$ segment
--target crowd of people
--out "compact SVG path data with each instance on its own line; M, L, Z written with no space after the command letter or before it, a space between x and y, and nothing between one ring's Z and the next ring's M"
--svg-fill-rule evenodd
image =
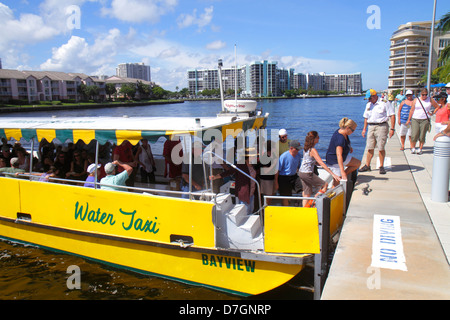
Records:
M99 146L99 157L97 165L95 161L95 143L86 144L81 141L75 144L70 142L66 146L54 144L43 139L40 143L37 153L33 156L18 142L11 145L4 138L1 145L0 164L0 173L9 173L18 175L29 173L31 168L31 176L37 176L38 181L47 181L51 180L63 183L78 185L82 185L86 187L94 187L96 176L98 182L105 184L101 189L120 190L120 188L111 187L111 185L126 186L134 186L137 169L140 169L140 176L143 182L155 183L154 174L156 167L151 148L147 140L143 139L140 144L133 146L127 140L118 146L107 143ZM120 178L113 178L114 175L125 172Z
M350 137L356 130L357 124L353 119L342 118L332 136L324 160L315 147L319 140L319 132L312 130L305 136L303 148L300 141L288 139L287 129L280 129L278 133L278 141L265 141L263 154L258 154L259 146L245 149L245 161L238 162L234 167L223 163L213 167L213 173L208 179L213 182L213 190L217 193L227 177L233 176L235 183L235 194L239 202L246 205L249 213L256 211L259 201L256 185L258 181L261 196L272 196L278 194L283 197L282 205L289 205L289 196L300 193L306 198L317 196L314 192L325 193L329 184L318 176L317 166L321 167L332 176L334 187L342 180L348 180L355 171L363 172L370 171L375 146L379 153L379 174L387 174L384 166L386 141L395 133L396 114L394 110L394 103L398 108L398 123L400 127L401 150L405 150L406 137L409 137L411 153L422 154L426 134L430 127L430 116L436 115L436 136L450 134L449 116L450 112L450 82L446 88L447 92L438 92L432 97L428 96L428 91L424 88L416 98L410 89L396 97L389 96L388 100L379 97L376 91L371 89L366 92L367 103L362 114L364 121L362 136L366 138L366 163L361 167L361 160L353 157ZM102 190L124 190L128 186L133 186L138 172L142 183L155 183L156 164L151 147L145 138L138 145L134 146L128 141L112 146L108 143L100 147L98 164L95 163L95 145L81 142L63 147L44 140L40 143L38 152L39 156L31 161L31 156L18 142L11 146L5 139L1 147L0 171L19 174L28 171L32 167L33 174L39 175L39 181L47 181L51 178L65 179L72 183L76 181L83 181L85 187L94 187L95 177L100 181ZM191 169L187 163L173 162L174 156L183 157L180 139L168 139L164 145L163 155L165 164L163 176L169 179L169 184L172 190L183 191L185 198L188 191L199 191L207 188L203 164L197 158L201 159L202 145L193 147L192 157L193 165ZM312 203L309 199L304 199L302 205L307 207ZM262 156L270 160L263 163L259 160ZM267 199L267 203L271 205L271 199ZM417 140L420 144L416 150Z
M402 90L393 101L396 105L398 109L398 123L400 127L401 144L402 142L401 150L405 150L405 142L408 137L410 144L410 149L411 153L421 155L423 152L423 146L425 142L426 134L431 131L431 116L435 116L435 139L440 136L444 135L448 135L450 122L450 83L447 83L444 88L446 90L435 88L430 95L427 89L423 89L415 96L412 90L407 90L404 95Z

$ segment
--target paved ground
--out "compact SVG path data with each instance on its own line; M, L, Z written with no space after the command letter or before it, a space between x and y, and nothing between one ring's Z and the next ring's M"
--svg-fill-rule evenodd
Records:
M385 300L406 299L450 299L450 203L438 203L431 200L431 182L432 176L434 136L434 127L427 138L423 155L411 154L408 142L405 151L400 151L400 140L396 135L388 141L386 148L387 156L391 164L386 175L381 175L374 168L376 164L376 155L372 161L372 171L359 174L337 249L322 296L323 300L342 299L381 299ZM400 216L401 235L406 263L407 271L371 267L372 258L374 214ZM363 189L369 190L368 196L364 194ZM379 151L375 150L375 156Z

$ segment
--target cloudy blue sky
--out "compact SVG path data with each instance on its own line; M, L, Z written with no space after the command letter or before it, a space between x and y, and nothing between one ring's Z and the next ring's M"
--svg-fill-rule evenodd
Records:
M62 71L67 72L81 72L91 75L114 75L117 64L125 62L143 62L151 66L153 81L169 90L187 87L187 70L195 68L215 68L219 58L223 58L225 68L234 65L234 46L237 45L239 65L259 60L277 61L279 67L294 68L296 72L354 73L362 71L364 88L385 89L388 83L389 49L389 38L399 25L412 21L431 21L433 11L433 0L314 0L280 0L276 1L260 0L30 0L0 1L0 57L5 69ZM450 10L449 0L437 0L437 19Z

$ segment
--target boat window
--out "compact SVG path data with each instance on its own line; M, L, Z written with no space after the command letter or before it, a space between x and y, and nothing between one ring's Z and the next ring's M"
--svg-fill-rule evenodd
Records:
M170 237L170 242L172 243L176 243L182 245L193 245L194 243L193 239L191 236L187 236L171 234Z

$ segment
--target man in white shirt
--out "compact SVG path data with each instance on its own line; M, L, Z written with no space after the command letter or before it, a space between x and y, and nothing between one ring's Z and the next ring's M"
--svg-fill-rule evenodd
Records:
M366 137L366 129L369 124L369 128L367 134L367 149L366 164L359 170L360 172L371 171L370 164L374 154L375 145L378 147L380 164L379 170L380 174L387 174L384 168L385 150L385 145L387 141L387 137L391 138L395 131L395 112L391 104L379 99L375 90L369 89L366 93L366 97L369 101L366 106L365 111L363 115L364 119L364 125L361 136ZM390 129L388 122L390 119Z

